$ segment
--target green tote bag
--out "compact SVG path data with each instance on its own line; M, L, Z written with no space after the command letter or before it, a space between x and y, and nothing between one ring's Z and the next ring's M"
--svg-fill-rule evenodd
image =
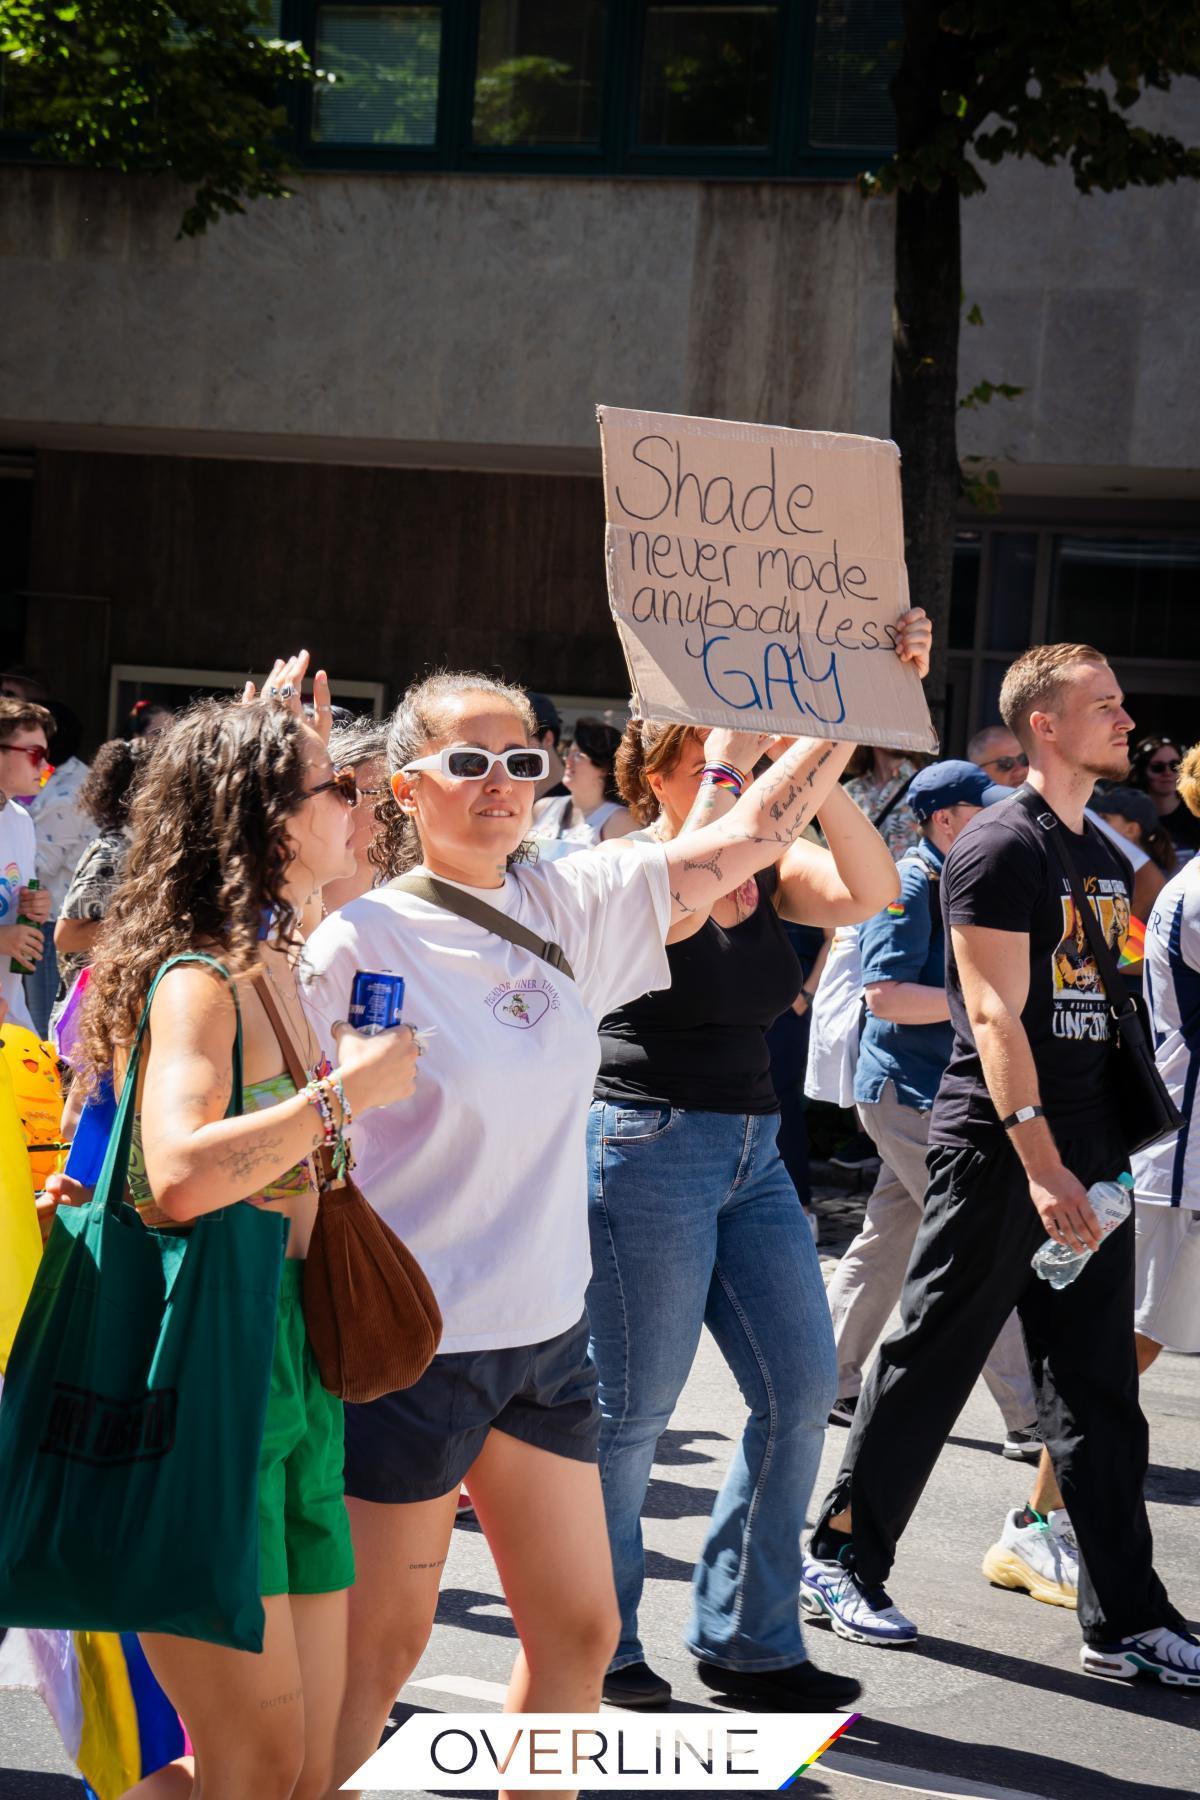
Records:
M175 957L158 972L141 1019L100 1179L89 1205L59 1209L12 1351L0 1406L0 1626L169 1633L254 1652L262 1649L264 1618L259 1589L257 1479L268 1397L287 1220L241 1202L200 1217L188 1230L148 1230L124 1198L140 1059L153 993L166 970L181 962L206 962L229 981L228 971L210 956ZM238 1013L229 1117L242 1109L242 1042Z

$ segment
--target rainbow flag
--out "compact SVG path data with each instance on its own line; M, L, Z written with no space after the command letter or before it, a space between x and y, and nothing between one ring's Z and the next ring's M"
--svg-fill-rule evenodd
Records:
M1141 963L1145 953L1145 924L1135 916L1131 914L1127 931L1122 941L1120 949L1119 967L1124 968Z
M118 1800L130 1787L184 1753L187 1747L179 1719L155 1680L135 1634L10 1629L0 1647L0 1688L31 1689L39 1694L50 1712L67 1752L81 1773L84 1794L91 1800Z

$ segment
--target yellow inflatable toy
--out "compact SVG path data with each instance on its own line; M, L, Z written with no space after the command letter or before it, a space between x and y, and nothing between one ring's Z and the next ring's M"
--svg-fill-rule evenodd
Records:
M41 1240L35 1209L30 1163L7 1060L0 1055L0 1375L5 1370L13 1338L30 1291L41 1252Z
M21 1122L35 1188L43 1187L46 1178L58 1166L63 1097L57 1059L53 1046L40 1041L32 1030L6 1023L0 1029L0 1047L9 1072L18 1116Z

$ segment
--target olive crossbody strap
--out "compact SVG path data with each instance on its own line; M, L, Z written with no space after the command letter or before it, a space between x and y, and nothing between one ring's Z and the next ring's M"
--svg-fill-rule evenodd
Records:
M387 886L411 894L476 925L483 930L533 954L574 982L576 976L561 945L540 937L533 931L475 896L425 873L414 871L395 878Z

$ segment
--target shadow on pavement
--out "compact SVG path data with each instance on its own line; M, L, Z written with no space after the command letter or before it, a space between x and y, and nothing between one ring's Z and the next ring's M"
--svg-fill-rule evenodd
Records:
M710 1513L717 1498L717 1489L703 1487L652 1477L641 1510L643 1518L673 1519L696 1516L705 1517Z
M79 1778L52 1773L8 1768L0 1770L0 1800L80 1800L82 1784Z
M700 1442L726 1443L730 1441L726 1435L715 1431L701 1430L667 1429L659 1437L655 1454L655 1463L668 1466L678 1466L710 1463L716 1460L715 1455L690 1450L687 1446Z
M1173 1467L1152 1463L1148 1466L1145 1484L1145 1496L1150 1501L1161 1504L1200 1506L1200 1471ZM1001 1442L999 1436L994 1440L984 1440L952 1434L947 1440L948 1445L980 1451L997 1456L1001 1454Z
M503 1595L458 1588L443 1588L440 1593L434 1624L449 1625L515 1640L517 1635ZM483 1607L500 1607L505 1609L502 1615L476 1610Z
M690 1583L693 1577L695 1565L692 1561L687 1561L653 1551L646 1551L645 1556L645 1573L647 1579L652 1579Z
M1010 1681L1024 1688L1059 1694L1067 1698L1193 1729L1200 1729L1200 1710L1194 1690L1168 1688L1149 1680L1127 1683L1106 1680L1042 1662L1023 1659L984 1647L922 1635L907 1653L997 1679Z
M1050 1800L1195 1800L1192 1790L1155 1785L1143 1778L1129 1780L1036 1751L976 1743L962 1743L930 1733L890 1724L878 1724L864 1718L838 1741L836 1762L830 1763L830 1773L847 1772L852 1759L868 1777L871 1761L892 1764L898 1774L900 1769L964 1778L988 1788L1012 1788Z
M1161 1504L1200 1506L1200 1470L1182 1469L1151 1463L1148 1468L1144 1491L1148 1500Z

